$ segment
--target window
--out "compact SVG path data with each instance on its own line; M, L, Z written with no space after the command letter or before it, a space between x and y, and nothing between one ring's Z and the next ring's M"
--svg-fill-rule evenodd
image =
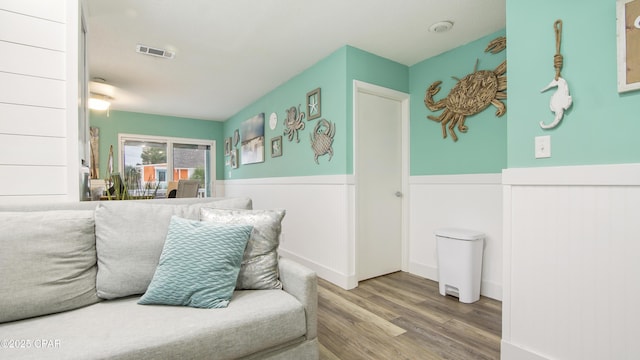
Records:
M166 170L158 170L157 173L157 180L160 182L165 182L167 181L166 176Z
M211 140L176 138L169 138L139 135L119 134L120 148L119 161L119 171L123 175L123 180L127 185L128 191L133 195L148 195L152 192L157 197L165 197L170 182L187 179L200 181L200 189L199 196L215 196L213 184L215 177L215 141Z

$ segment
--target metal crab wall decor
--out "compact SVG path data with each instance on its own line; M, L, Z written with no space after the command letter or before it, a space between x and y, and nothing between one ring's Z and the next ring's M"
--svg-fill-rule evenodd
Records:
M500 101L507 98L506 90L507 86L506 67L506 59L494 70L477 70L477 60L473 72L461 79L453 78L458 81L445 98L435 102L432 97L440 91L441 81L434 81L426 91L424 102L427 108L432 111L445 110L438 116L427 115L427 118L441 123L443 139L447 137L447 126L454 142L459 140L454 130L456 126L460 132L466 133L468 128L465 124L466 117L480 112L492 104L497 108L496 116L500 117L506 113L506 106ZM498 53L506 48L506 37L499 37L490 42L484 52Z
M305 117L305 113L300 111L300 103L297 109L294 105L285 111L287 114L284 120L284 135L287 135L289 142L293 141L294 136L298 144L299 142L298 131L303 130L305 126L304 122L301 120Z
M319 164L318 158L326 154L329 154L329 162L333 155L332 143L334 139L335 133L335 124L330 122L323 118L317 122L312 134L310 134L311 146L315 155L314 159L317 164Z

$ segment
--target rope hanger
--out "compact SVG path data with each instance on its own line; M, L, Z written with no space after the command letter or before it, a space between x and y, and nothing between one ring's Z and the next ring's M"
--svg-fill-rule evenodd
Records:
M556 71L555 80L558 80L563 64L563 57L560 52L561 43L562 35L562 20L559 19L554 22L554 27L556 42L556 53L554 56L554 66Z

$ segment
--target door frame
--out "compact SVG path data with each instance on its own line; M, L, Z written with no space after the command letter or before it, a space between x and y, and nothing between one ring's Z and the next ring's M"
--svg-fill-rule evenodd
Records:
M353 151L354 193L354 235L355 239L354 260L354 272L356 285L359 277L358 270L359 239L358 206L358 179L357 166L360 155L357 150L358 148L358 135L360 127L358 113L358 94L363 93L378 96L398 101L401 103L401 176L401 187L400 191L402 192L401 205L402 212L401 217L401 271L408 271L409 257L409 169L409 133L410 111L410 94L357 80L353 80Z

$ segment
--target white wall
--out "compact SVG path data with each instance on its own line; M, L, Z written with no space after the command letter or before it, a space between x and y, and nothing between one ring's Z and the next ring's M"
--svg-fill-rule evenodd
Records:
M248 196L252 198L254 209L284 208L286 212L283 222L282 237L279 251L281 255L296 260L317 272L319 276L344 288L353 288L356 283L354 260L353 209L354 198L353 193L354 185L352 176L340 175L336 176L320 176L234 180L224 180L223 196Z
M640 322L640 240L640 164L543 168L508 169L503 172L504 192L504 282L502 359L640 359L640 353L637 326Z
M283 237L280 249L281 254L301 262L316 271L320 277L348 289L356 286L357 278L355 273L354 196L354 184L352 176L339 175L335 176L321 176L235 180L225 180L218 193L227 196L250 196L256 209L283 208L288 210L283 222ZM437 281L437 266L434 229L448 226L465 227L485 232L487 236L484 260L482 294L501 300L502 294L502 193L500 174L415 177L410 179L409 206L409 272Z
M467 174L457 175L413 176L410 180L410 228L409 233L410 241L409 272L437 281L438 277L437 251L434 230L445 227L465 228L482 232L486 235L484 247L481 294L496 299L502 299L502 195L501 174Z
M78 23L79 5L78 0L52 0L48 1L22 0L3 0L0 4L0 83L0 180L0 200L4 203L21 202L78 200L79 177L78 142Z

